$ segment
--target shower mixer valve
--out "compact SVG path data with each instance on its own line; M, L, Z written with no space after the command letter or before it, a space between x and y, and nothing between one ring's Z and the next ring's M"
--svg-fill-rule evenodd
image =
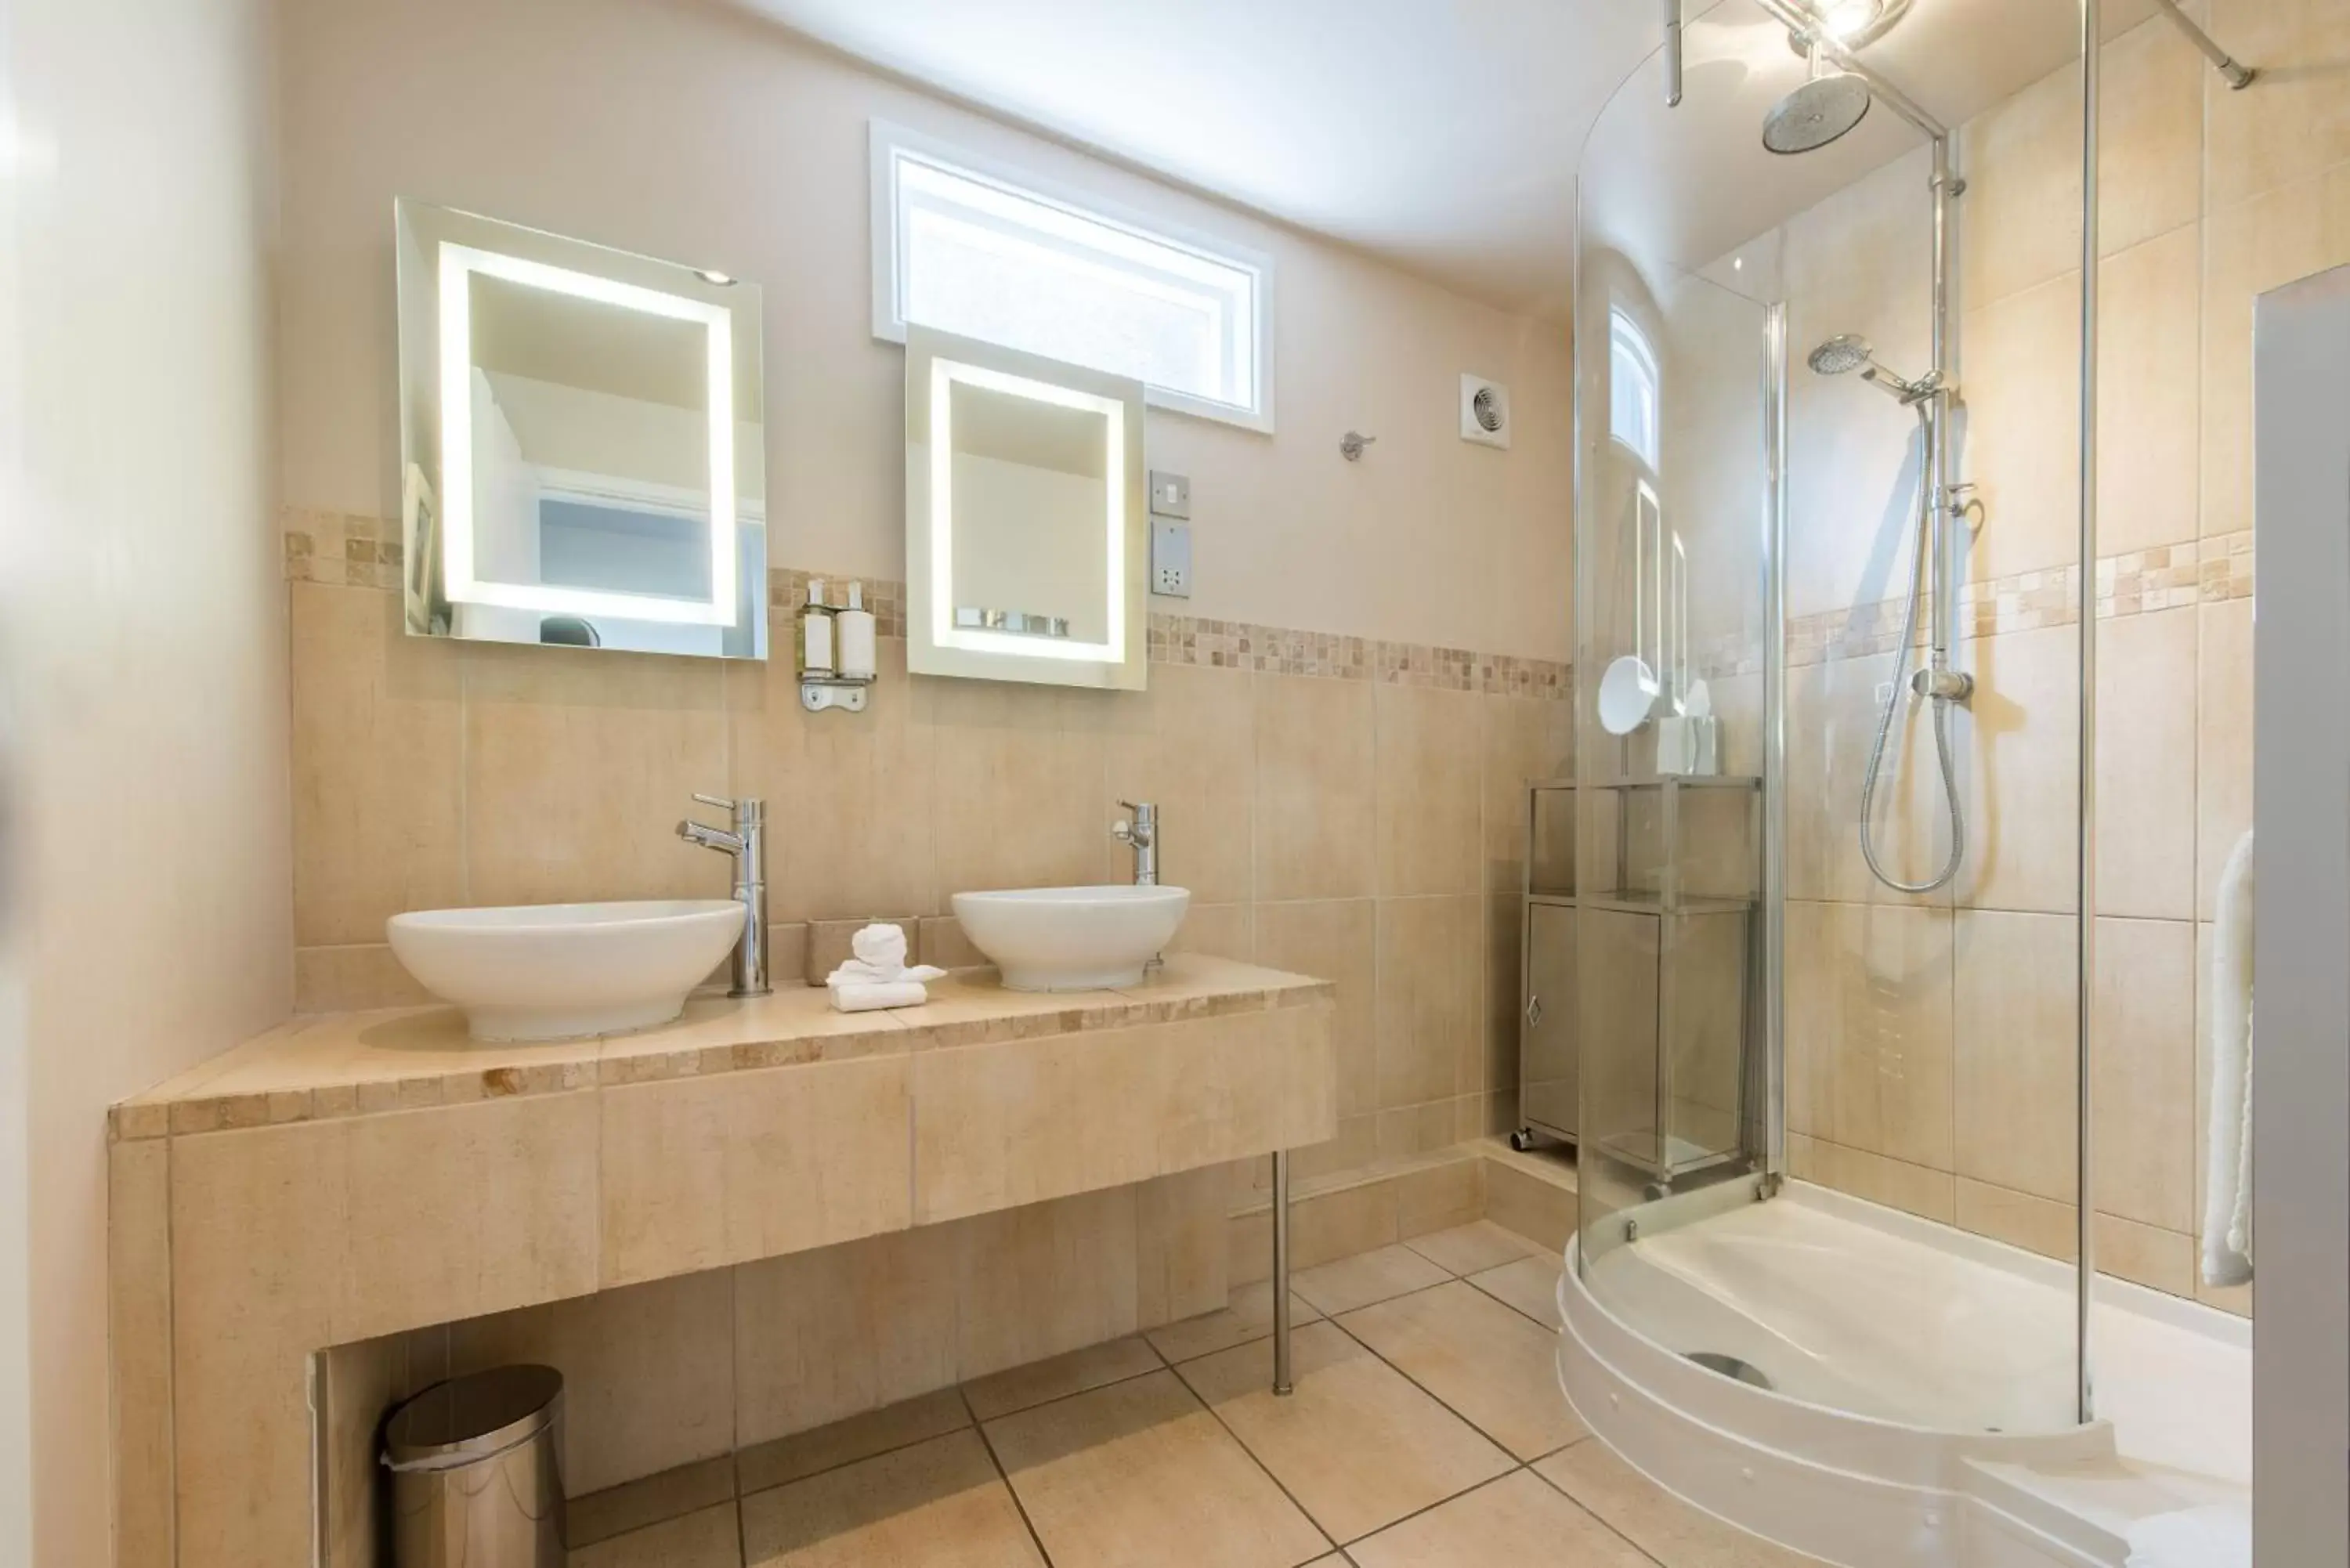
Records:
M1926 668L1915 671L1909 680L1912 691L1918 697L1964 703L1970 700L1974 687L1973 678L1966 673L1942 669Z

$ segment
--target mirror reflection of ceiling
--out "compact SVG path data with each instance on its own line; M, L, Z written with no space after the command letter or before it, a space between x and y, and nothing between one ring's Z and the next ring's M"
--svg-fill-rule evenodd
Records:
M733 0L847 53L1183 183L1360 247L1479 297L1564 317L1573 265L1575 173L1586 133L1662 36L1657 0L1181 0L1178 3L1077 6L1053 0ZM1690 80L1674 134L1659 139L1654 176L1681 212L1726 211L1719 234L1678 235L1669 245L1683 265L1697 265L1898 154L1909 142L1881 108L1848 142L1804 158L1760 160L1761 111L1775 96L1758 78L1801 71L1778 32L1772 51L1731 52ZM1931 112L1954 125L2075 57L2077 11L2070 0L1916 0L1908 16L1863 56ZM2152 16L2152 0L2109 0L2109 36ZM1746 0L1686 0L1689 21L1733 6L1755 16ZM1660 89L1644 94L1663 115Z
M704 413L709 403L709 329L700 322L663 317L480 273L471 274L473 363L484 370Z
M1107 476L1107 416L1100 411L1062 407L958 380L950 389L951 441L956 452L1099 481Z

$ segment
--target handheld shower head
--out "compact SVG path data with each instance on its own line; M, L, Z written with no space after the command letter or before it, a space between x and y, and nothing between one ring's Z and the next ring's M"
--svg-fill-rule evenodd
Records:
M1898 375L1876 361L1870 343L1859 335L1845 334L1827 338L1807 356L1807 365L1816 375L1835 376L1859 370L1864 380L1905 404L1913 404L1933 394L1939 384L1933 376L1916 382Z

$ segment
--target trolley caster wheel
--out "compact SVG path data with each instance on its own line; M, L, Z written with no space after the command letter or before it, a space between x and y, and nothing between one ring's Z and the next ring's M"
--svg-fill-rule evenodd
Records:
M1513 1149L1521 1152L1531 1151L1535 1146L1535 1136L1530 1128L1521 1128L1511 1133L1508 1141Z

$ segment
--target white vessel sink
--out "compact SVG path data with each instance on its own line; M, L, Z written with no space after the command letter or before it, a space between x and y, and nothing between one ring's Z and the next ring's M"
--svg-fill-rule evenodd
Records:
M1180 888L1110 885L956 893L951 906L967 937L997 965L1006 987L1026 991L1063 991L1111 988L1138 982L1147 963L1173 937L1188 908L1190 892Z
M726 957L743 930L743 906L732 900L665 900L432 910L397 914L388 923L389 942L403 966L426 989L465 1010L473 1038L492 1041L546 1040L621 1032L657 1025L678 1016L687 995Z

